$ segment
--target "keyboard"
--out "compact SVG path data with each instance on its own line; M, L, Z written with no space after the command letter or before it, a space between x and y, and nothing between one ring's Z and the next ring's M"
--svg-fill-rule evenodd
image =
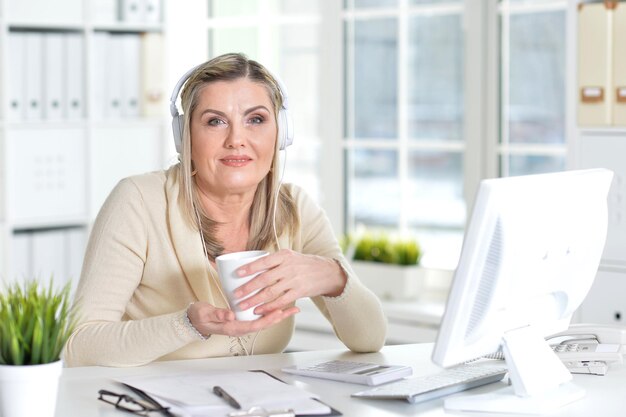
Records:
M444 370L436 374L412 378L394 382L375 388L352 394L352 397L382 399L403 399L411 403L417 403L444 396L502 380L507 371L506 366L491 364L466 364L457 367Z
M294 366L282 368L283 372L299 375L367 385L377 385L392 381L398 380L412 374L412 368L407 366L391 365L383 365L371 363L349 361L343 360L334 360L305 366Z

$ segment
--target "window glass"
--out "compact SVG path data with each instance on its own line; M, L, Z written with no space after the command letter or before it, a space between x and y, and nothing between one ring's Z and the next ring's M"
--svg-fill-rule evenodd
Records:
M357 149L347 153L353 169L352 180L349 184L349 205L351 214L356 224L365 224L371 226L382 226L397 227L400 210L400 188L397 176L398 155L396 151L390 150L368 149Z
M510 17L509 98L508 106L508 135L510 143L565 143L565 28L565 11L515 14Z
M248 16L253 16L258 13L259 5L259 0L240 0L236 1L228 0L209 0L209 9L211 16L216 17Z
M408 91L409 96L408 123L409 137L419 139L458 140L462 139L463 123L463 40L461 26L461 16L457 15L417 17L410 20Z
M445 4L447 5L462 4L462 1L440 0L410 0L410 4L421 5Z
M320 8L324 3L319 1L303 0L273 0L280 2L280 7L281 13L286 14L316 14L320 12Z
M513 155L508 157L508 175L510 176L534 174L554 172L562 171L566 169L566 164L565 157L561 156L526 155Z
M215 28L211 31L212 41L212 56L217 56L225 53L238 52L245 53L250 59L259 59L258 42L258 29L254 27L243 27L239 28Z
M465 224L466 210L463 193L463 173L462 154L458 153L438 151L410 151L409 156L409 176L410 180L407 192L409 196L407 204L410 209L408 214L411 226L419 229L438 228L448 229L452 227L462 228Z
M371 8L392 7L396 7L398 4L398 0L344 0L344 7L349 8L352 4L356 9L361 8Z
M390 18L385 19L358 21L354 23L354 74L347 76L348 80L353 79L353 99L349 100L354 108L354 126L349 131L357 138L378 138L395 139L397 135L397 67L398 56L397 27L397 19Z

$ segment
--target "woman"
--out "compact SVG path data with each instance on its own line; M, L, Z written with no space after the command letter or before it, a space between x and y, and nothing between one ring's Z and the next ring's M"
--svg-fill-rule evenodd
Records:
M256 353L280 353L288 344L294 329L295 300L309 296L333 326L337 335L349 349L360 352L379 350L384 342L386 323L378 299L358 281L342 254L324 212L298 187L279 184L278 132L277 121L284 97L276 80L264 67L240 54L226 54L198 66L188 77L181 95L181 103L184 113L180 118L180 162L166 170L124 179L114 189L99 213L92 231L76 296L80 314L79 322L65 348L64 357L67 366L103 365L108 366L134 366L157 360L199 358ZM266 270L240 289L236 297L244 297L256 289L263 289L243 303L257 306L254 312L263 316L255 321L237 321L221 292L214 260L219 254L262 248L271 252L268 256L243 267L240 275Z

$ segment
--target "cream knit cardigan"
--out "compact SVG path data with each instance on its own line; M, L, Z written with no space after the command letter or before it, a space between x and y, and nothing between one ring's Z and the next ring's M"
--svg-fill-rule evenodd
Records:
M179 164L167 170L126 178L115 187L99 212L91 233L76 294L80 321L65 347L63 356L66 366L136 366L159 360L166 360L217 357L244 354L243 344L250 351L253 335L236 338L215 334L204 342L184 322L186 307L193 301L202 300L219 307L226 307L212 276L217 278L217 273L206 260L199 234L184 219L179 202ZM349 277L343 293L337 297L314 297L313 301L332 325L338 338L351 350L359 352L377 351L383 346L386 332L386 322L379 300L358 279L342 254L325 213L298 187L286 184L295 199L301 226L292 242L285 234L279 239L280 247L307 254L314 254L338 260ZM282 352L293 334L296 315L260 332L254 347L254 354Z

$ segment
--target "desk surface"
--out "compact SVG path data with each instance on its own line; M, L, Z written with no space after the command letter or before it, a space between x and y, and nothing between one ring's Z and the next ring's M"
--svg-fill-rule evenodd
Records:
M61 417L122 416L130 414L117 411L111 406L96 400L98 390L104 388L120 391L112 379L116 377L156 373L160 374L230 369L234 370L265 369L287 382L292 383L317 394L327 403L340 411L347 417L434 416L447 415L442 408L443 400L439 399L414 405L401 401L370 400L351 398L349 394L363 389L363 386L284 374L279 369L287 365L311 363L324 360L347 359L393 364L406 364L412 366L416 375L434 374L440 369L429 361L433 344L414 344L406 345L386 346L380 353L358 354L340 350L315 351L254 356L250 357L235 357L153 363L143 367L123 368L88 367L64 369L61 379L55 416ZM574 382L588 391L586 397L561 409L551 416L623 416L626 400L623 391L626 381L626 365L613 364L605 376L575 375ZM488 392L502 383L476 388L472 393ZM453 415L476 415L472 414L449 413Z

